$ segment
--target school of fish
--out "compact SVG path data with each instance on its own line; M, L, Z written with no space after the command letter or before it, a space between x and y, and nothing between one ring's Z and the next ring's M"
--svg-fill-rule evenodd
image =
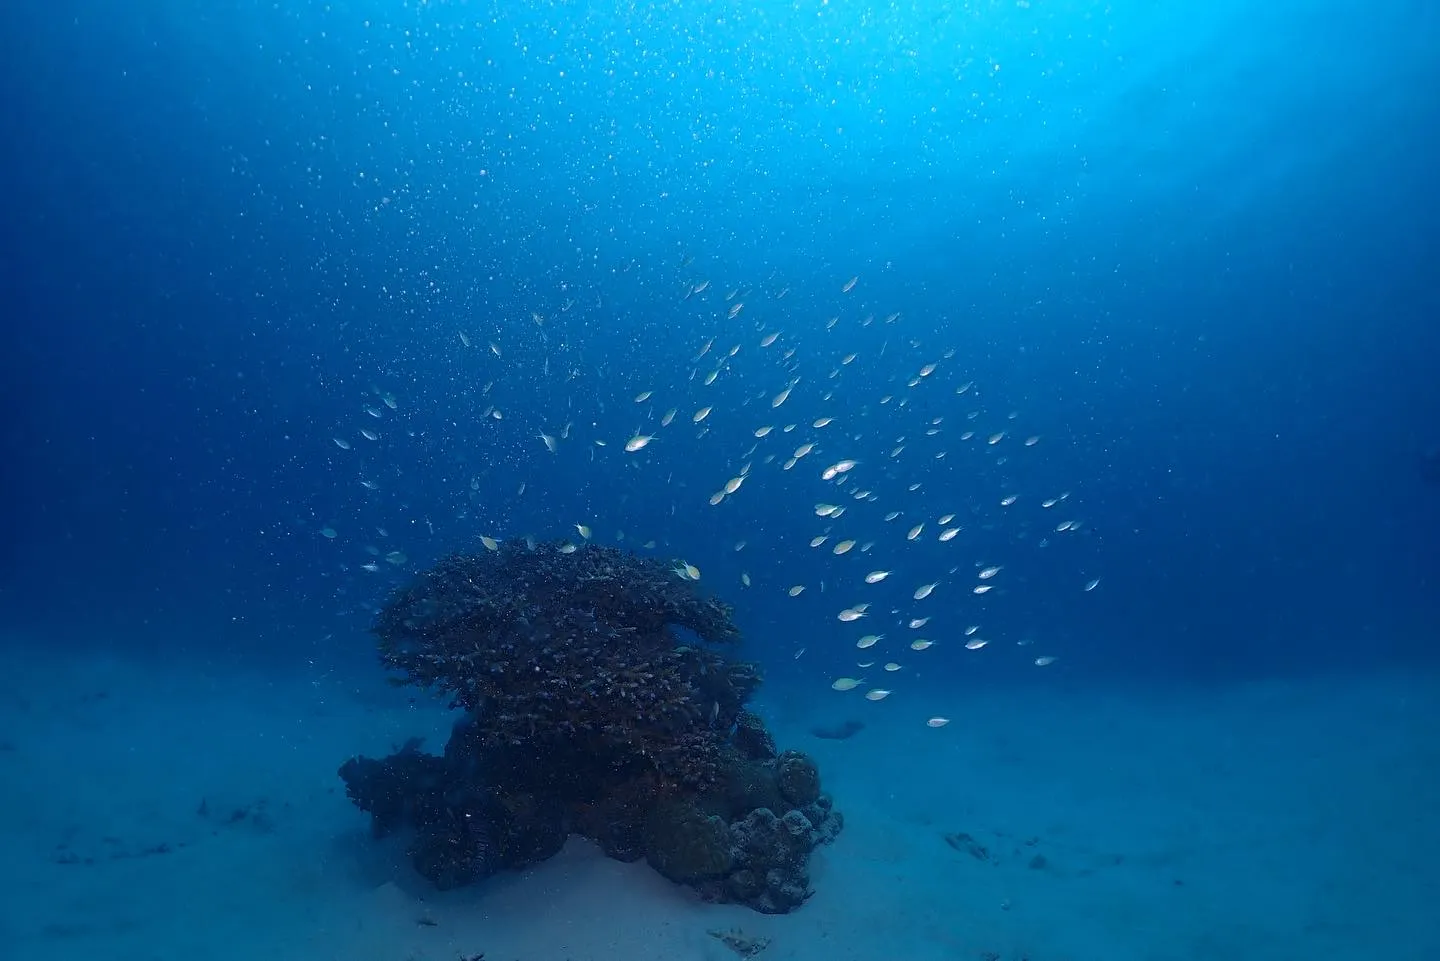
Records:
M988 658L1004 647L1019 648L1025 664L1048 668L1060 659L1012 626L1031 597L1024 571L1037 552L1062 550L1088 529L1076 496L1033 479L1048 474L1045 436L1023 413L986 396L984 364L943 343L942 326L872 309L858 274L837 284L821 317L795 316L787 287L770 284L720 286L685 275L694 260L675 271L684 320L644 347L646 363L588 372L550 316L533 310L526 324L495 322L487 326L489 350L474 350L477 330L459 330L437 348L471 385L456 396L374 386L355 400L356 417L325 430L330 464L365 491L352 522L334 514L316 520L325 541L358 548L366 557L353 567L370 575L407 567L409 554L385 544L389 530L360 520L392 489L416 497L399 453L386 460L387 443L409 450L424 442L435 418L464 426L476 445L477 464L452 495L453 511L404 518L416 540L472 541L493 552L505 537L538 543L511 520L530 512L528 490L560 506L578 478L608 490L648 487L630 503L625 520L656 535L642 542L574 497L567 552L595 538L668 555L675 578L700 583L701 567L676 555L688 553L740 586L796 606L768 616L836 693L861 691L865 700L892 710L915 688L917 718L931 729L945 728L960 705L936 702L946 673L966 669L946 647ZM1092 594L1101 583L1075 550L1074 594ZM885 687L864 679L877 661L852 658L884 651ZM753 545L743 569L721 556ZM692 484L697 471L715 472L708 490ZM535 405L541 389L561 402Z

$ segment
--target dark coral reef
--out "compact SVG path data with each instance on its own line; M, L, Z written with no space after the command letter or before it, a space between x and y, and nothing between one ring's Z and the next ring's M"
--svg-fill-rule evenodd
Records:
M771 914L793 910L809 896L807 861L814 846L833 839L842 826L811 759L796 751L779 752L760 718L744 708L760 682L760 670L723 652L738 636L728 604L702 594L681 568L607 547L507 543L495 551L449 556L394 595L375 621L382 661L399 675L396 680L439 690L462 713L441 756L424 753L415 741L385 759L352 758L339 770L352 800L371 815L376 835L407 831L413 865L439 887L455 887L551 857L572 832L591 838L612 858L648 861L659 873L712 899L742 903Z

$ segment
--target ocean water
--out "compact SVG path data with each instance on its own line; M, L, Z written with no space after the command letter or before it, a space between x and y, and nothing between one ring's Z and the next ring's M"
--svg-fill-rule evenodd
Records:
M1440 956L1440 662L1440 297L1436 284L1440 11L1420 2L1208 3L488 2L117 4L73 1L10 10L3 60L0 262L0 509L0 957L585 961L735 958L713 931L742 930L765 959L1432 959ZM697 569L696 590L733 604L744 656L766 672L754 705L781 745L811 754L847 826L812 862L813 897L788 916L710 902L576 838L545 864L439 893L411 870L400 842L374 842L334 772L352 754L386 754L416 735L437 751L453 719L441 698L387 685L370 626L391 593L452 551L485 551L479 537L604 544Z

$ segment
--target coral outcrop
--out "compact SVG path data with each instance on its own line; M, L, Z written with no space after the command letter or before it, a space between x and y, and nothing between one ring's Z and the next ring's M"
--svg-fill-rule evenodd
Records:
M497 551L449 556L392 596L374 624L382 660L399 682L435 689L462 712L441 755L425 754L415 741L385 759L352 758L339 769L351 799L371 816L376 835L406 831L414 868L440 887L455 887L553 856L572 832L592 838L613 858L646 861L663 875L714 900L738 902L771 914L791 911L809 896L808 859L814 847L834 838L841 826L812 759L796 751L779 752L760 718L744 708L762 679L758 668L724 653L739 636L728 604L702 594L681 568L598 545L504 544Z

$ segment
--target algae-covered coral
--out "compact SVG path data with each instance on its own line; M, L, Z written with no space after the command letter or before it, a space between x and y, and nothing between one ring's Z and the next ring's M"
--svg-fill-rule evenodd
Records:
M661 562L599 545L505 544L497 551L449 556L394 595L375 621L382 660L402 681L441 690L462 713L441 757L423 754L414 743L383 761L355 757L340 769L351 798L372 816L377 834L408 829L414 867L441 887L468 883L501 869L533 863L557 852L570 832L593 838L609 855L629 861L644 856L658 871L712 899L740 902L770 913L792 910L808 896L809 851L838 832L841 819L821 790L815 763L796 751L778 755L761 719L744 708L761 680L757 666L727 656L738 636L731 609Z

